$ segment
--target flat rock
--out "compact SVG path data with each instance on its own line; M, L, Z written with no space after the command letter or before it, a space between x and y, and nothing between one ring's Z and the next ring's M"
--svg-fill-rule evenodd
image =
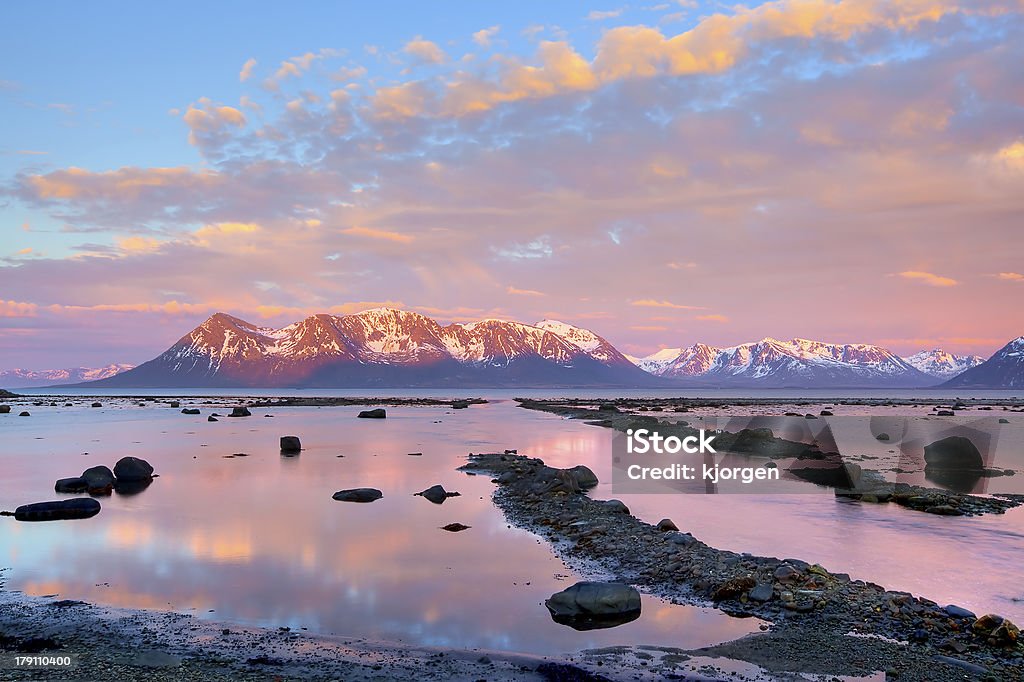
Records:
M348 489L339 491L333 494L333 500L342 501L364 503L368 503L382 498L382 491L372 488L357 488L355 489Z
M447 498L461 495L457 492L450 492L444 489L440 484L436 484L414 495L421 496L436 504L442 504Z
M54 487L55 492L62 493L75 493L86 492L88 488L88 483L83 477L73 477L71 478L65 478L57 480Z
M45 521L89 518L99 513L101 506L99 502L91 498L76 498L65 500L35 503L16 507L14 515L16 520L23 521Z
M359 412L357 416L359 418L384 419L386 418L386 410L383 408L373 408L375 409L366 410Z

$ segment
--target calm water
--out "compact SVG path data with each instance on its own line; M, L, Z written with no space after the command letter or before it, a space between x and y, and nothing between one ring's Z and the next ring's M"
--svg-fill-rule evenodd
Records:
M605 482L611 478L611 432L499 402L457 411L432 407L389 408L387 421L354 419L357 408L278 408L254 411L254 417L207 423L208 408L197 418L168 407L111 400L98 410L76 400L76 407L29 407L31 418L0 415L5 447L0 454L0 509L54 497L53 480L130 454L147 458L161 475L148 490L136 496L108 498L100 515L84 521L28 525L0 517L0 565L9 566L8 588L120 606L188 610L209 618L425 644L555 653L618 643L693 647L733 638L757 628L755 621L731 619L711 609L675 606L647 597L640 620L611 630L580 633L552 623L541 601L579 579L530 533L509 528L489 500L493 487L486 477L455 472L467 453L514 448L558 466L588 463ZM1024 508L999 516L965 519L932 516L896 507L838 501L831 495L644 495L620 496L638 516L652 522L667 516L713 546L768 555L798 557L890 587L1024 621L1024 590L1018 581L1024 550ZM334 502L330 495L339 488L380 487L385 498L368 505ZM1001 462L1019 452L1024 421L1013 412L1000 438ZM439 507L411 494L436 483L463 494ZM282 458L277 450L279 435L299 434L305 449L299 457ZM471 525L472 529L454 535L438 529L451 521ZM593 494L612 498L607 481ZM251 455L244 458L224 458L237 451Z

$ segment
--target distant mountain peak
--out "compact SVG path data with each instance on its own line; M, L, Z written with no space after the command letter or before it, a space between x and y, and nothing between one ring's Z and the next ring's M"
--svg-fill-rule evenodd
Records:
M1024 388L1024 335L1010 341L985 361L962 372L943 384L943 387L954 388L977 388L1010 389Z
M984 358L972 355L962 356L949 353L939 348L924 350L907 357L903 358L906 362L925 374L944 380L949 379L984 362Z

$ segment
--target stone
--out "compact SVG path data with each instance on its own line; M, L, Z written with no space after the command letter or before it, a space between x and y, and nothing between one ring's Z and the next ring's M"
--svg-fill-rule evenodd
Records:
M641 610L641 601L639 592L630 585L619 583L584 582L579 582L560 592L554 594L544 602L553 619L557 622L582 630L610 627L634 620L639 617Z
M11 407L10 405L2 404L4 405L0 405L0 414L7 414L11 412Z
M154 469L146 460L132 456L128 456L121 459L114 465L113 472L118 484L122 482L133 482L148 481L152 479Z
M946 613L950 618L970 619L974 620L977 619L976 614L969 610L955 605L948 605L944 608Z
M583 465L576 465L568 470L575 480L580 489L588 489L597 486L599 482L597 477L591 469Z
M970 439L962 436L950 436L934 442L925 446L924 451L926 469L967 470L981 470L985 467L982 457L978 449Z
M461 494L457 492L447 492L442 485L438 484L427 489L415 494L417 496L421 496L436 504L441 504L449 497L459 496Z
M441 527L441 529L450 532L460 532L471 528L470 526L459 523L451 523Z
M246 417L251 416L251 413L247 407L243 406L234 407L231 413L227 416L232 417Z
M363 503L368 503L382 498L382 491L372 488L345 489L334 493L333 499L339 501Z
M833 412L829 410L822 410L819 412L819 416L834 416Z
M215 422L219 421L215 416L211 415L209 415L207 421L210 422Z
M664 532L671 531L678 531L679 529L676 525L672 520L668 518L663 518L656 526L657 529Z
M300 440L298 436L289 435L280 437L280 451L283 453L298 453L302 449Z
M757 586L757 582L752 576L737 576L719 585L712 594L712 600L717 602L722 600L735 598L753 589Z
M761 602L765 602L771 600L773 593L773 586L769 583L758 583L748 594L748 599L752 601Z
M936 416L955 416L954 412L950 410L939 410L936 412Z
M615 499L611 499L606 501L601 502L605 509L613 513L631 514L629 508L622 501Z
M470 406L468 401L454 401L451 405L452 409L466 409Z
M92 408L98 408L102 407L102 404L99 402L95 402L91 403L91 405Z
M180 406L180 402L178 401L170 401L169 406L172 408L179 408Z
M54 487L55 492L62 493L75 493L86 492L88 488L88 483L83 477L73 477L71 478L65 478L57 480Z
M788 582L802 577L801 571L788 564L780 564L773 573L773 577L781 582Z
M101 506L99 502L91 498L75 498L58 501L34 503L17 507L14 514L16 521L45 521L89 518L99 513Z
M375 409L365 410L358 413L357 417L359 418L386 419L386 410L383 408L373 408Z
M1004 418L1000 418L998 421L999 424L1008 424L1010 423L1008 419Z
M880 441L889 441L890 437L888 433L884 433L877 434L876 439Z
M181 411L182 414L191 415L200 415L200 410L196 408L183 408Z
M27 417L31 416L29 412L27 411L21 411L18 416L23 417Z
M108 467L100 465L88 468L83 472L81 476L87 483L87 488L89 492L107 491L115 482L115 477L112 471Z

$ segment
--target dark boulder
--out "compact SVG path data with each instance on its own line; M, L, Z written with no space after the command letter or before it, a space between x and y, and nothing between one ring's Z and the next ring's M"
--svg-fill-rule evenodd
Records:
M471 528L470 526L455 522L457 523L450 523L446 525L441 527L441 529L450 532L460 532Z
M21 411L18 416L23 417L29 417L30 415L31 414L27 411Z
M251 416L251 413L247 407L243 406L234 407L231 413L227 416L232 417L246 417Z
M386 418L386 410L383 408L373 408L375 409L366 410L359 412L357 416L359 418L384 419Z
M657 529L664 532L677 531L679 530L675 523L669 518L663 518L656 526Z
M102 407L102 404L99 402L95 402L91 403L91 405L92 408L98 408Z
M180 407L180 402L178 401L170 401L169 406L172 408L176 408Z
M83 472L81 476L87 483L87 488L89 492L107 492L115 482L115 477L112 471L108 467L100 465L88 468Z
M632 586L620 583L585 582L577 583L566 589L553 595L544 602L554 621L581 630L586 630L611 627L632 621L639 617L641 610L641 601L639 592Z
M215 416L211 415L209 415L207 421L210 422L217 422L219 421Z
M10 405L2 404L4 405L0 405L0 414L7 414L11 412L11 407Z
M91 498L74 498L60 501L43 502L25 505L16 508L14 515L16 520L23 521L44 521L89 518L99 513L101 507L99 502Z
M290 435L280 437L280 449L282 453L298 453L302 449L299 437Z
M339 501L366 503L372 502L382 498L382 491L372 488L358 488L339 491L333 494L333 499Z
M949 436L925 446L924 451L924 457L927 469L970 470L980 470L984 468L984 462L978 449L970 439L962 436Z
M62 493L77 493L86 492L88 488L88 483L84 478L78 477L66 478L57 480L54 487L55 492Z
M469 401L455 401L451 404L452 409L467 409L469 406Z
M182 414L191 415L200 415L200 410L196 408L183 408L181 411Z
M113 472L118 484L125 482L131 482L148 481L152 479L154 469L148 462L140 458L129 456L121 459L114 465Z
M460 496L460 493L456 492L447 492L442 485L438 484L427 489L415 494L415 495L423 497L436 504L441 504L449 497Z
M583 465L578 465L568 469L576 481L577 485L582 489L588 489L597 486L599 482L597 477L591 469Z

